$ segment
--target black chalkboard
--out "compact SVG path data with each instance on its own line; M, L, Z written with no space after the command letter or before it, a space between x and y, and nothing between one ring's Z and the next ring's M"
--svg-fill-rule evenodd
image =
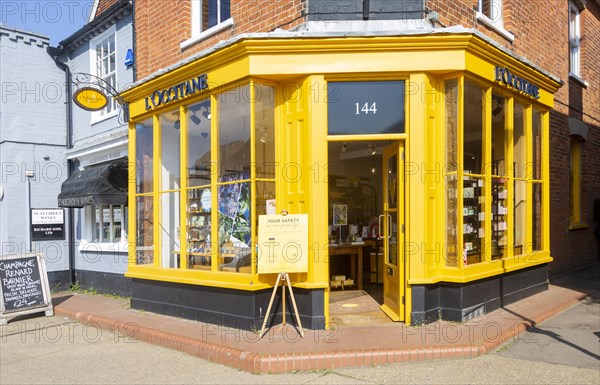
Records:
M5 312L19 311L37 307L46 306L44 295L44 287L38 256L29 256L24 258L0 260L0 289Z

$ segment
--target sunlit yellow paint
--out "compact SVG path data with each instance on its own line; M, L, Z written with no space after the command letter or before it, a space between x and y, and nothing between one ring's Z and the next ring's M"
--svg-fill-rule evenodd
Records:
M328 215L327 154L329 141L373 140L403 140L405 148L406 173L404 194L406 256L404 322L410 322L411 302L411 285L444 282L465 283L552 261L549 249L549 113L542 113L542 251L515 257L511 247L504 259L493 261L487 252L482 263L465 266L459 256L457 266L446 266L442 251L445 240L445 182L440 166L445 162L444 107L444 79L458 78L459 90L464 90L464 78L480 83L486 96L482 113L485 121L484 141L489 144L492 138L491 115L491 92L496 89L508 97L505 152L510 165L513 159L512 114L515 97L525 106L527 138L531 136L531 107L546 111L553 106L553 96L560 86L556 81L472 34L466 33L451 35L269 39L244 39L128 90L122 95L129 104L131 115L129 157L135 159L135 122L152 116L154 132L154 180L152 196L154 200L154 223L160 224L160 131L158 114L174 108L181 108L181 171L185 174L187 154L187 123L183 113L185 106L211 97L211 162L218 165L218 94L227 88L252 82L268 83L275 90L275 156L277 164L275 182L277 211L309 214L309 239L310 248L308 273L290 275L295 288L324 289L326 326L329 322ZM327 81L359 81L384 79L406 81L405 109L407 126L404 134L327 136ZM211 270L187 270L186 241L187 174L181 177L181 233L182 269L161 269L160 226L154 226L154 266L135 265L136 204L135 165L133 161L130 166L129 197L129 256L128 277L254 291L272 287L276 277L256 274L255 257L249 274L219 272L218 250L213 250ZM147 112L144 99L157 89L163 89L203 73L208 75L209 89ZM497 64L539 86L541 95L538 100L522 95L494 81ZM252 97L250 117L251 162L255 162L255 105ZM491 212L491 181L486 173L484 189L486 213ZM458 169L458 210L462 213L463 173ZM211 178L212 206L218 208L218 184L216 178ZM461 96L458 101L457 127L464 126L464 102ZM461 128L457 132L457 159L463 160L463 134ZM218 239L218 216L213 209L211 239ZM531 226L532 189L528 186L527 227ZM257 221L256 202L253 186L251 212L252 222ZM485 235L491 235L491 218L486 214ZM514 225L514 208L509 206L508 225ZM532 146L527 142L527 163L532 160ZM491 163L491 152L484 150L484 162ZM256 181L256 170L252 167L250 181ZM460 214L457 220L459 231L464 226ZM458 231L458 242L463 245L462 232ZM291 167L297 167L302 174L296 175ZM252 239L256 239L256 229L252 226ZM515 179L509 176L509 187ZM513 241L509 230L509 245Z

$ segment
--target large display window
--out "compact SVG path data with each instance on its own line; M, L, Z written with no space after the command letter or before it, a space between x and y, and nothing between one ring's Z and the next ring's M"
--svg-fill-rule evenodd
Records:
M511 258L518 263L528 260L535 261L531 254L544 250L543 236L545 223L544 218L544 186L542 152L544 137L547 133L543 126L547 113L540 110L533 100L528 100L496 88L463 78L445 80L445 142L446 230L445 267L464 267Z
M153 150L154 146L153 121L151 117L135 124L135 157L136 161L135 165L136 203L135 218L137 223L135 237L136 264L143 265L149 265L154 263L154 248L153 205L154 205L152 193L153 192L154 174L153 170L154 156Z
M257 237L257 217L275 208L275 146L274 93L271 87L251 82L188 103L153 116L135 125L136 176L136 264L159 268L249 273L256 271L255 264L256 250L252 247Z

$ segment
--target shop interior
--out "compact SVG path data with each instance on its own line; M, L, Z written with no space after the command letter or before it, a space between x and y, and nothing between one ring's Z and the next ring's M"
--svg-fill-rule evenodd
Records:
M379 236L378 217L383 211L382 154L391 141L350 141L346 142L330 142L328 148L329 191L328 189L330 264L330 311L333 322L341 322L340 318L347 318L350 313L355 317L361 314L380 314L386 318L378 308L383 302L383 244ZM362 272L358 271L357 259L359 247L362 254ZM363 282L358 282L360 276ZM356 253L352 255L347 252Z

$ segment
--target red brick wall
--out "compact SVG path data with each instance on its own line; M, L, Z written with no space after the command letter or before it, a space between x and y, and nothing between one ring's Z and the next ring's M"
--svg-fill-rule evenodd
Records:
M119 0L99 0L98 6L95 15L95 17L99 16L100 14L106 10L111 6L117 2Z
M235 25L183 50L180 47L181 42L191 38L191 2L187 0L136 0L136 13L135 18L137 42L136 41L138 79L142 79L158 70L169 66L217 43L243 33L258 32L269 32L278 28L287 29L299 25L304 21L303 14L304 0L231 0L231 15Z
M533 1L529 0L504 0L504 29L512 32L515 38L512 43L500 34L476 20L477 0L448 1L444 0L426 0L426 6L439 14L441 23L447 26L460 25L477 30L550 73L562 79L566 83L555 96L555 107L551 114L551 146L550 151L551 167L551 252L555 260L549 267L552 274L570 270L600 259L599 240L593 236L593 199L600 199L600 7L595 0L588 0L586 8L580 15L581 41L581 77L590 85L585 87L569 76L568 11L568 0ZM576 117L588 125L588 137L582 148L582 221L590 225L587 229L569 230L570 206L570 133L567 117Z

